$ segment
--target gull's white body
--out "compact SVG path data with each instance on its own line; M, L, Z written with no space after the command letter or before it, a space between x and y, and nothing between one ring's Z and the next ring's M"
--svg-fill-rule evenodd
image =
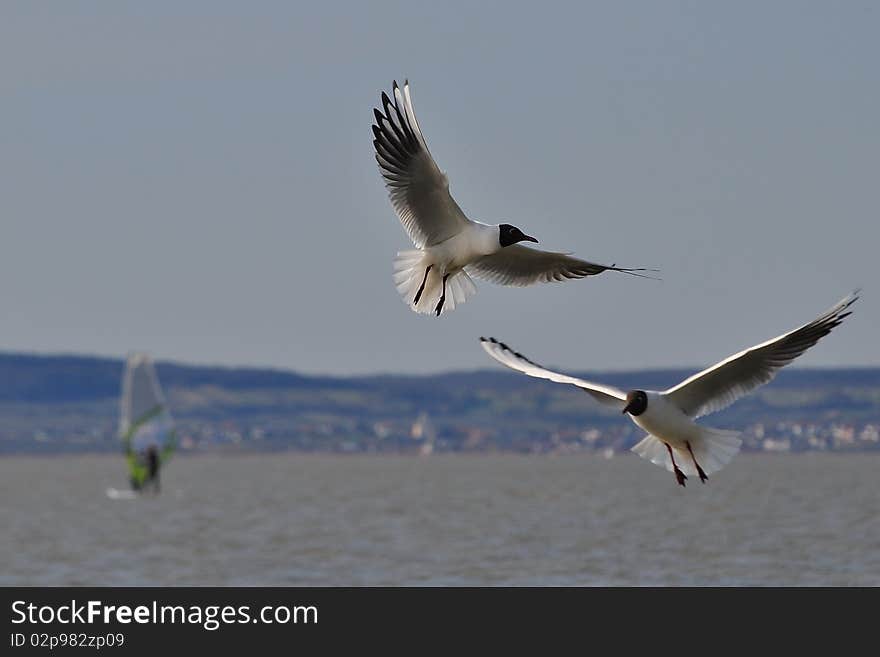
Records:
M648 397L648 408L642 415L629 417L635 424L647 432L676 447L686 449L685 445L686 441L694 441L700 437L701 427L676 406L665 398L662 392L654 391L645 391Z
M495 225L489 225L470 220L463 230L454 236L438 244L423 249L425 263L437 266L443 274L455 274L479 258L496 253L502 249L499 240L499 227Z
M419 249L399 252L394 262L394 280L399 292L417 313L432 313L442 292L443 277L448 275L446 300L444 307L447 313L476 293L476 287L464 268L469 264L484 256L494 254L502 248L499 241L499 227L471 221L458 233L439 243ZM418 303L413 302L423 280L425 284Z
M711 474L726 465L739 451L741 444L739 432L713 428L698 424L695 420L702 416L725 408L744 395L772 380L780 368L788 364L818 342L850 314L848 308L859 298L856 291L812 321L777 337L740 352L688 378L679 384L662 392L637 390L626 393L612 386L596 383L545 368L493 338L481 338L481 343L487 354L504 365L530 376L576 386L604 405L627 414L634 423L649 434L631 449L644 459L674 472L676 467L685 475ZM676 473L677 483L684 485L683 479Z
M690 454L693 450L694 457L707 475L717 472L738 453L742 442L737 431L716 429L698 424L686 414L661 391L645 391L648 398L647 410L639 416L629 416L632 422L649 434L632 448L633 452L653 463L673 472L673 466L666 445L672 448L679 468L688 476L694 476L698 474Z

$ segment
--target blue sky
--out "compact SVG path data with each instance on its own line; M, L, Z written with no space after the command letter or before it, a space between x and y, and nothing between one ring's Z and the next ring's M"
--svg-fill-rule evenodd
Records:
M703 365L807 321L859 285L865 292L850 321L798 362L802 365L879 365L880 288L877 284L880 84L880 8L873 3L760 2L444 3L373 2L301 7L300 3L116 2L45 3L7 2L0 11L0 226L0 349L120 355L135 348L190 362L273 366L317 373L424 372L490 367L475 338L494 334L541 362L581 370ZM565 284L514 290L480 282L477 297L440 319L415 315L401 302L390 278L395 251L411 247L387 200L372 154L370 124L379 93L408 76L422 128L459 204L473 219L516 224L550 248L607 263L661 268L662 283L609 274Z

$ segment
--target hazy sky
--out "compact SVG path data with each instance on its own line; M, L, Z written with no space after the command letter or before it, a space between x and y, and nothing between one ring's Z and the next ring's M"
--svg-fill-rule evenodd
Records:
M797 362L802 365L878 365L880 202L880 4L868 2L359 3L155 2L4 2L0 11L0 349L119 355L142 348L161 358L206 363L277 366L313 373L416 372L493 367L476 342L479 335L499 336L538 361L579 370L704 365L809 320L859 285L865 292L850 321ZM372 109L394 78L409 77L420 124L460 206L474 219L517 224L547 247L608 263L662 268L662 283L608 273L581 281L519 289L478 282L479 294L442 319L413 314L401 301L390 278L395 251L412 248L387 199L371 150Z

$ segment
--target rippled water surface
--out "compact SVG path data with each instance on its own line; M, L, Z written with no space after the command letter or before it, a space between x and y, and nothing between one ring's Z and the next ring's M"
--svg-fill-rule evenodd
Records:
M631 455L550 457L437 455L426 458L395 456L282 455L179 457L164 470L161 496L119 501L107 497L107 487L125 488L124 464L120 457L0 458L0 585L880 585L880 455L742 455L705 485L693 481L685 490L676 486L672 475Z

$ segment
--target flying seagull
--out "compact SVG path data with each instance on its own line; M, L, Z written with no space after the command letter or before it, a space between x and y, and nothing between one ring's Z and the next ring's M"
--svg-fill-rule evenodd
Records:
M470 275L501 285L525 286L540 282L561 281L595 275L609 269L639 276L646 269L621 268L596 264L566 254L537 250L519 244L538 241L511 224L489 225L468 219L450 194L447 177L438 167L429 152L412 105L408 81L400 89L395 80L391 99L384 91L381 96L382 109L374 109L375 123L373 127L375 156L390 196L391 204L417 249L399 252L394 262L394 281L399 292L415 312L440 314L445 309L449 312L477 291Z
M664 391L632 390L626 393L614 387L595 383L546 369L493 338L480 338L482 346L489 355L506 366L530 376L577 386L601 403L626 413L636 425L648 432L647 436L631 449L639 456L674 473L678 484L684 486L688 475L697 475L704 484L708 474L718 471L730 461L740 448L739 432L711 428L695 423L695 419L720 410L773 379L779 369L788 364L818 342L850 314L847 310L858 298L858 289L813 321L789 332L738 353Z

